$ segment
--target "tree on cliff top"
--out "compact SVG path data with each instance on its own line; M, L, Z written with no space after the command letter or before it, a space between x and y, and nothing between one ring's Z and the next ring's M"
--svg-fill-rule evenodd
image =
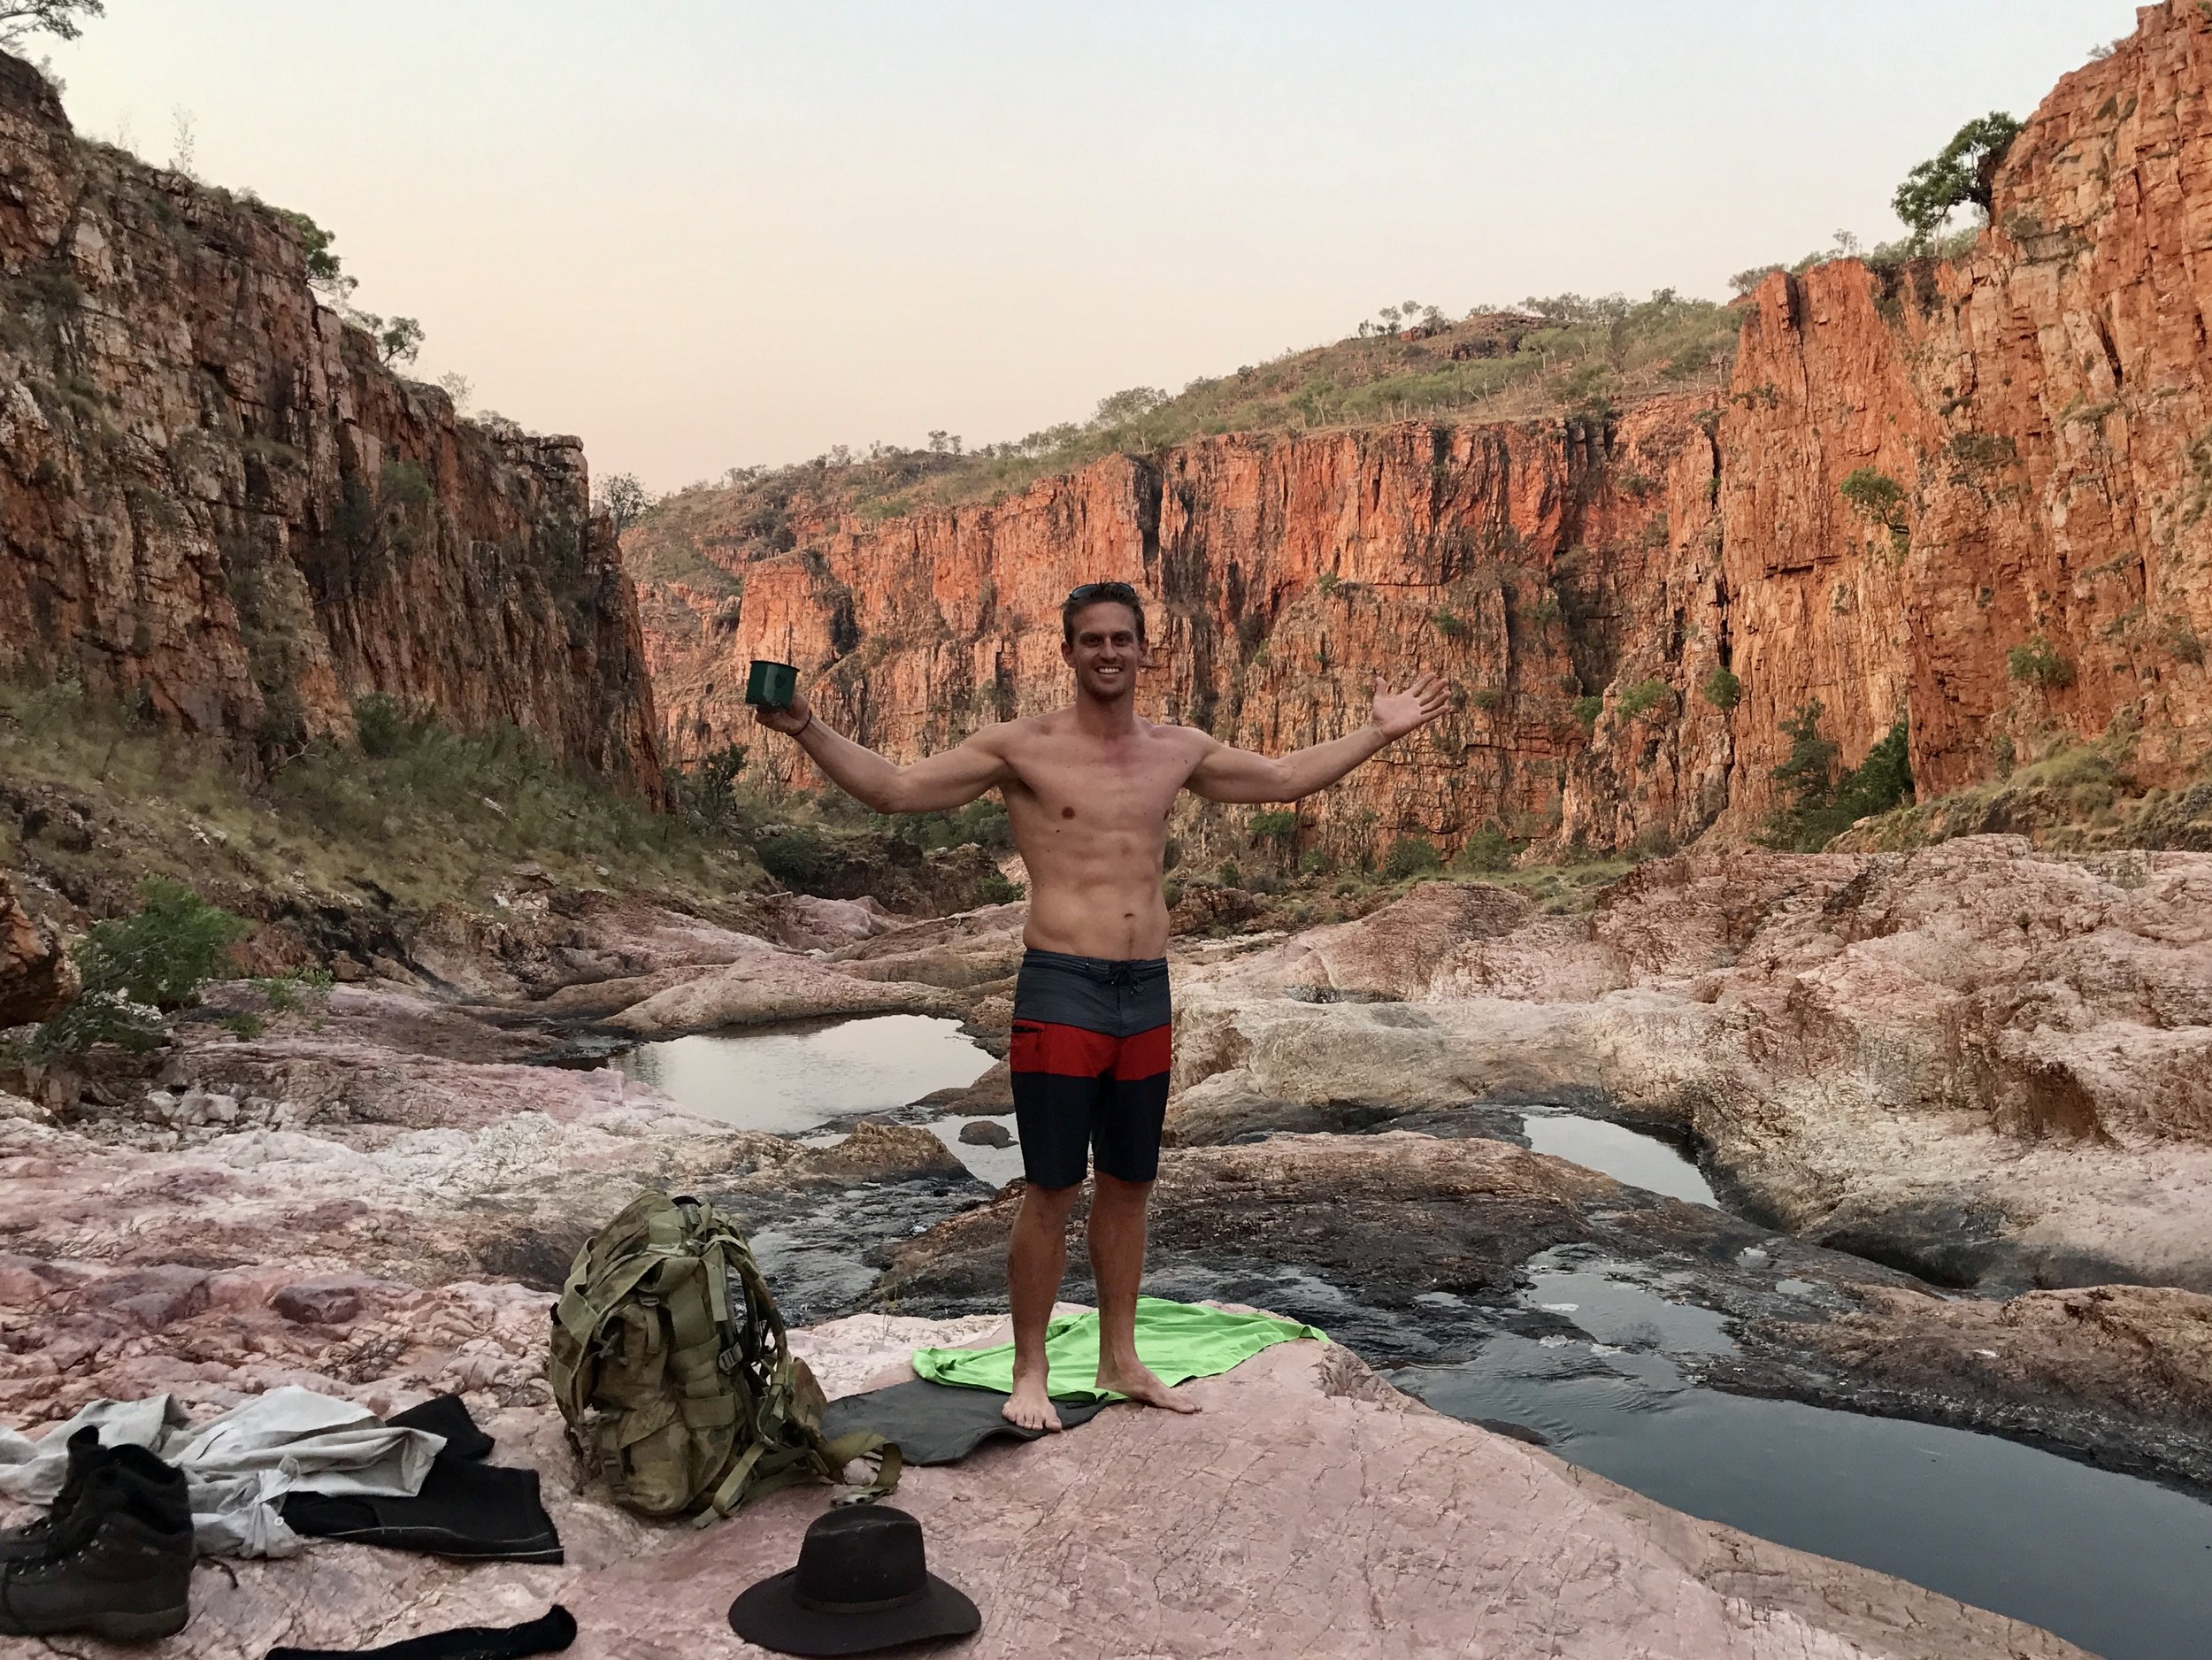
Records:
M1986 218L1993 209L1994 174L2023 124L2005 112L1993 112L1964 124L1936 157L1914 167L1892 199L1894 211L1918 242L1932 239L1955 209L1969 205L1978 207Z
M65 40L77 39L82 32L82 19L104 16L104 0L0 0L0 47L14 51L34 33L43 30Z
M626 473L612 475L603 481L595 495L594 505L609 518L614 534L618 538L654 504L655 498L634 474Z

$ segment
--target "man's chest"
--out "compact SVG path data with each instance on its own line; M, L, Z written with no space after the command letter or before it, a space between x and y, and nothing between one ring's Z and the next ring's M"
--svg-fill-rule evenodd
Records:
M1081 818L1094 827L1159 824L1186 780L1189 763L1164 743L1137 747L1091 746L1043 749L1013 757L1021 787L1047 817Z

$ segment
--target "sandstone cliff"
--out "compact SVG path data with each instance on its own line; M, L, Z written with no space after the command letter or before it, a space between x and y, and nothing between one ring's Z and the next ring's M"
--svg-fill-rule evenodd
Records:
M1995 220L1967 257L1877 272L1853 259L1773 277L1751 297L1726 397L1655 399L1624 413L1493 427L1429 425L1205 438L1149 457L1117 457L989 505L933 510L874 524L799 500L770 534L745 498L693 500L632 533L631 556L664 573L648 593L649 651L678 754L749 737L739 696L751 655L799 665L830 719L901 757L1063 696L1056 608L1072 582L1120 576L1156 601L1162 667L1144 693L1148 713L1195 722L1235 742L1277 749L1338 733L1360 718L1372 681L1439 668L1460 688L1449 717L1302 810L1300 844L1348 854L1417 833L1448 849L1485 824L1550 845L1616 849L1752 833L1772 805L1785 720L1816 698L1850 763L1909 711L1912 767L1924 795L1995 774L2064 740L2138 732L2132 767L2146 784L2178 782L2211 747L2212 416L2205 317L2212 311L2212 19L2193 4L2151 5L2120 50L2064 78L2020 136L1998 177ZM768 743L755 775L804 784L788 746ZM1230 851L1243 841L1227 820L1198 813L1183 828Z
M265 756L310 735L352 734L351 700L380 689L466 728L508 721L533 732L559 757L658 793L657 732L633 597L606 525L590 515L586 465L577 440L499 434L458 419L445 394L388 373L369 337L317 303L297 233L281 214L74 136L50 88L25 65L0 54L0 673L74 676L177 726Z

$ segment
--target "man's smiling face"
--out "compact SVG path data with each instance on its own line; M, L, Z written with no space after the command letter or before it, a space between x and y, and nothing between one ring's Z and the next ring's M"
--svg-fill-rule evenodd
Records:
M1137 671L1147 665L1147 654L1136 613L1128 605L1114 601L1102 601L1085 608L1073 619L1073 639L1064 643L1064 656L1073 669L1079 689L1088 697L1110 702L1132 692Z

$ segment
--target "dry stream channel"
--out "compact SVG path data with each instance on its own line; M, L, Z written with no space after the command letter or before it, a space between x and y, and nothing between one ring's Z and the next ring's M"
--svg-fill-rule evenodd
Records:
M1524 1439L1674 1508L1793 1547L1869 1566L2049 1629L2111 1660L2170 1660L2200 1653L2212 1615L2212 1506L2185 1494L1997 1436L1710 1387L1706 1374L1739 1354L1733 1319L1694 1301L1696 1276L1571 1244L1528 1258L1508 1305L1480 1310L1447 1291L1415 1295L1434 1325L1360 1309L1325 1277L1287 1263L1259 1295L1248 1274L1213 1274L1199 1261L1156 1262L1148 1288L1167 1295L1237 1295L1329 1329L1402 1389L1442 1412ZM870 1113L927 1126L961 1160L975 1180L902 1184L904 1195L874 1183L787 1214L748 1218L763 1265L801 1321L848 1313L868 1299L887 1245L978 1204L1020 1170L1019 1149L963 1144L957 1132L972 1118L906 1105L932 1092L971 1085L993 1062L949 1020L899 1015L775 1030L696 1035L637 1047L618 1060L624 1071L715 1120L827 1146ZM1494 1107L1476 1116L1490 1133L1689 1203L1717 1208L1715 1192L1689 1151L1658 1135L1562 1107ZM1773 1295L1818 1310L1825 1288L1779 1271L1779 1238L1740 1253L1740 1273L1770 1272Z

